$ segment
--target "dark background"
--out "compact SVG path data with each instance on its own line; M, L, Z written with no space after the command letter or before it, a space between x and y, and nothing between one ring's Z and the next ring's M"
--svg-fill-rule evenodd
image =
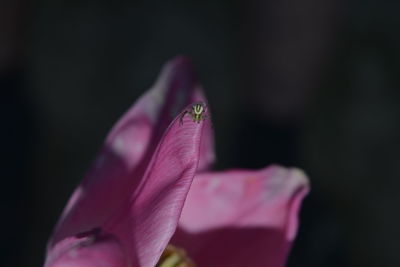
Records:
M120 115L154 82L162 65L176 55L185 54L193 59L213 112L218 160L217 169L237 167L260 168L271 163L302 167L309 175L313 190L303 205L301 227L288 266L400 266L399 240L400 132L400 75L400 2L387 0L341 1L304 0L266 1L113 1L1 0L0 5L0 107L2 152L1 157L1 233L0 261L2 266L40 266L43 261L45 244L57 219L69 196L89 165L107 132Z

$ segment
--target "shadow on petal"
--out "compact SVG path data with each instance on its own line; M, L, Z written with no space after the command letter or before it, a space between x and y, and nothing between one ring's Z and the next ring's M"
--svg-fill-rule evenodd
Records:
M48 256L46 260L45 267L65 267L69 266L80 267L94 267L98 266L109 267L123 267L130 266L130 262L129 257L127 257L126 251L117 239L112 235L99 232L88 233L84 236L76 236L67 238L59 242Z
M170 244L172 244L185 249L190 258L192 258L198 267L218 267L222 266L237 267L249 266L256 267L281 267L285 265L286 259L291 246L291 242L285 238L286 233L282 230L270 228L247 228L223 228L194 234L186 232L181 229L177 230Z

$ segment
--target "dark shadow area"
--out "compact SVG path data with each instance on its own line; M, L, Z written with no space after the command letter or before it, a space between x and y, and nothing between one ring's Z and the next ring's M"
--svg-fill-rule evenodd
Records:
M252 266L256 267L267 266L284 266L285 260L291 242L286 241L283 232L278 229L260 228L255 227L253 228L250 227L246 228L230 228L218 229L192 234L178 228L171 241L173 245L184 248L190 258L199 266L230 266L234 267L245 266Z
M29 173L28 171L31 166L30 158L32 157L32 144L35 139L33 128L34 124L32 120L31 107L26 95L26 82L25 71L18 69L13 69L5 72L0 72L0 112L1 124L0 139L2 140L1 151L1 178L0 209L3 215L0 224L1 229L3 229L2 240L0 247L2 257L1 259L3 266L13 266L16 259L20 259L22 253L20 244L26 242L29 229L25 225L34 212L30 208L30 186L32 181L28 180Z

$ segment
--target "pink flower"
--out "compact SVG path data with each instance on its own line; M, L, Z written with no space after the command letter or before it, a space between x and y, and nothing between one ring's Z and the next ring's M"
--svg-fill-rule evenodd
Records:
M133 266L179 266L172 263L182 260L190 263L189 257L198 266L230 266L283 266L298 227L297 216L301 201L308 191L308 180L300 170L273 166L258 171L236 170L221 172L206 172L214 158L212 132L209 118L196 123L185 110L190 109L190 103L205 101L200 88L196 82L189 61L184 58L178 58L166 65L156 83L120 120L110 132L96 160L83 181L74 192L63 212L48 245L45 267L74 266Z

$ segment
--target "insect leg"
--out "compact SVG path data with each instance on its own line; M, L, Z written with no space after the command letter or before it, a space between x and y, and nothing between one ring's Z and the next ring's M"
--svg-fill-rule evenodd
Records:
M190 112L186 110L185 110L180 117L180 125L183 125L183 119L186 114Z

